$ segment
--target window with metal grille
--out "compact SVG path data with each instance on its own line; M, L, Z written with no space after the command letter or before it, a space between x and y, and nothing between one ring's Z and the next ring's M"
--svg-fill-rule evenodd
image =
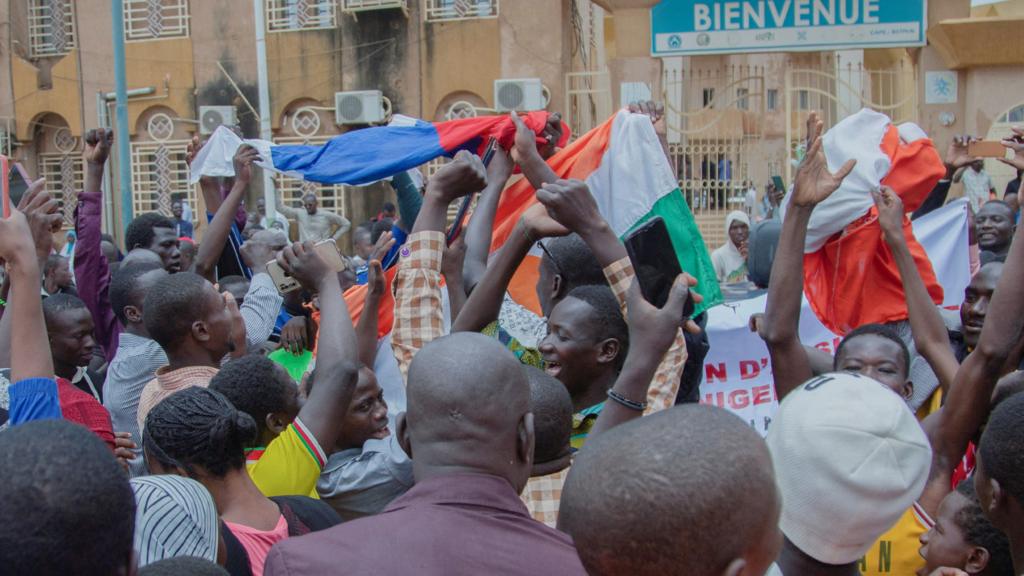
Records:
M329 29L337 26L337 17L336 0L267 0L266 5L267 30L271 32L302 30Z
M46 189L50 196L58 200L62 211L64 229L74 228L74 210L77 204L77 193L84 187L84 173L83 159L78 151L66 154L60 153L45 153L39 155L39 176L46 179Z
M279 173L275 178L275 186L284 204L290 207L300 207L303 196L311 193L317 196L319 207L350 219L348 215L348 186L340 185L328 185L305 181L287 176ZM324 144L331 136L321 136L308 139L289 137L278 138L273 141L278 144L295 144L318 145Z
M128 41L151 40L161 38L186 37L189 35L189 9L187 0L125 0L123 5L125 34Z
M131 165L132 173L133 210L136 215L147 212L158 212L170 217L171 211L172 195L184 194L194 214L198 213L196 189L188 183L189 170L185 160L188 140L158 142L138 142L131 145L132 161Z
M776 111L778 108L778 103L779 89L768 89L766 99L766 107L768 111Z
M448 21L474 19L497 18L499 11L499 0L425 0L424 11L426 21Z
M30 0L28 7L28 20L29 48L30 56L34 58L66 54L76 47L76 41L74 24L73 3L69 0Z
M704 88L702 91L702 100L704 108L714 108L715 92L715 88Z

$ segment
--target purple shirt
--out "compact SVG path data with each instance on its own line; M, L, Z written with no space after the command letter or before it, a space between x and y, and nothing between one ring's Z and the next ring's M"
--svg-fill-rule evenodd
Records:
M102 192L83 192L78 194L78 203L75 213L75 228L78 240L75 247L74 272L79 298L83 301L93 317L94 325L94 335L98 345L102 347L107 362L111 361L117 349L121 327L114 313L109 299L110 275L108 262L101 248Z
M286 540L274 546L266 560L264 576L354 574L378 575L415 574L421 576L497 574L531 576L554 574L570 576L586 574L569 536L532 519L524 505L507 480L496 476L471 474L453 474L419 482L405 494L396 499L380 514L345 523L324 531Z

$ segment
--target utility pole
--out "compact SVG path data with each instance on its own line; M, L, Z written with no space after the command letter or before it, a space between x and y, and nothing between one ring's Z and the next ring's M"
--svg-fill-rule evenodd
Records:
M123 0L111 0L111 11L113 26L113 55L115 72L116 114L116 125L117 131L115 139L117 150L117 157L119 176L119 187L121 195L121 219L122 225L119 236L123 237L132 218L131 165L127 107L127 90L123 12ZM125 246L126 251L131 250L130 246Z
M264 0L253 0L255 26L257 69L260 129L260 138L267 141L272 141L271 112L266 53L266 27L264 5ZM263 181L264 197L268 222L276 220L276 209L274 185L273 179L268 170L263 170ZM271 159L267 158L263 159L270 163Z

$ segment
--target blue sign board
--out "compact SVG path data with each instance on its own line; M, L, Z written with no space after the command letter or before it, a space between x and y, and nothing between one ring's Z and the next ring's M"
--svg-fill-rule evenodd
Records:
M927 0L663 0L651 10L652 28L652 56L699 55L757 52L795 51L814 51L890 47L922 46L926 44L927 16Z

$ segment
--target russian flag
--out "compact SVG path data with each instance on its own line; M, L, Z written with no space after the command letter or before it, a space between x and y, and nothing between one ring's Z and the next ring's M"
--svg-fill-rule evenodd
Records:
M308 181L326 184L365 185L422 165L441 156L452 156L460 150L469 150L480 154L491 136L504 148L509 149L514 141L515 127L510 118L504 115L468 118L434 123L397 115L389 125L355 130L336 136L322 145L279 145L263 140L241 138L227 127L219 126L204 145L192 163L190 181L193 185L203 176L234 176L232 160L235 151L243 144L251 145L259 151L262 158L257 164L263 168ZM549 113L541 111L523 115L524 123L538 135L542 133L549 119ZM563 123L561 140L555 144L562 148L569 139L570 129ZM538 136L538 146L548 143Z
M696 289L705 299L698 307L697 313L719 303L722 299L709 254L648 116L622 110L601 125L580 137L549 159L548 163L559 178L585 180L597 202L600 211L620 239L654 216L664 217L678 258L683 269L699 280ZM511 183L503 193L494 222L491 252L498 251L508 238L521 214L535 202L535 191L525 178ZM537 315L541 315L535 288L538 277L539 254L533 253L527 257L510 284L509 292L513 300ZM390 296L393 270L387 274L388 288L380 303L379 329L381 338L390 333L393 320L393 301ZM345 294L354 322L361 313L366 286L356 286ZM386 353L377 356L391 356Z

